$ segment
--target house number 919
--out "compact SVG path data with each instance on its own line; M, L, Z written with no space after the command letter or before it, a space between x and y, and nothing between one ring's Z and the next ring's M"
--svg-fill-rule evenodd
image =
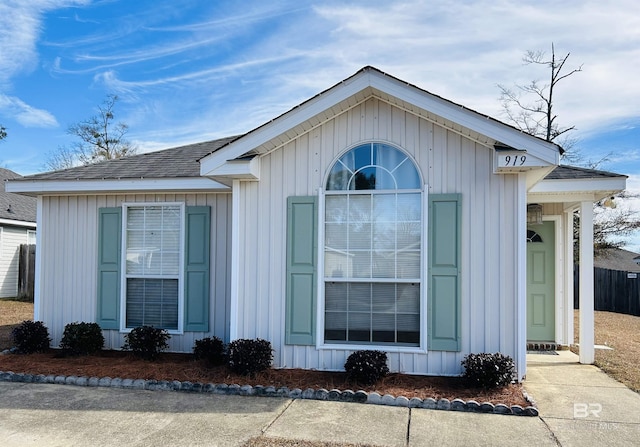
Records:
M505 159L505 166L523 166L526 161L526 155L514 156L506 155L504 161Z

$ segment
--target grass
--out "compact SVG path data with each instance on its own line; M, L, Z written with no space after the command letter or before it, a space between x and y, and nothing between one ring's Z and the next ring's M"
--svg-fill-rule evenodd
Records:
M595 343L613 348L613 350L595 349L595 364L607 374L636 392L640 392L640 317L604 311L595 311ZM579 344L579 311L575 310L574 317L575 341Z
M2 298L0 301L0 351L12 347L13 343L12 344L11 332L21 321L33 319L33 303L12 299Z

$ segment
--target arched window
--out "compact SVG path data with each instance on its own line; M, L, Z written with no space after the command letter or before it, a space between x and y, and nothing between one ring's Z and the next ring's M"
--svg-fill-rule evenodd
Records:
M543 240L541 236L539 234L532 230L527 230L527 242L543 242Z
M369 143L350 150L336 161L327 178L325 200L324 264L325 316L324 338L327 343L420 345L420 301L422 282L422 196L420 175L412 160L401 151L389 145L378 143Z

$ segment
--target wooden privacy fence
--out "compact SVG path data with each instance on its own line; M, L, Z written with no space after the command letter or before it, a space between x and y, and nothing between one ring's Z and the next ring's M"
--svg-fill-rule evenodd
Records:
M594 305L595 310L609 311L637 316L640 316L640 274L631 272L594 268ZM579 310L579 269L574 266L574 308Z
M20 247L18 281L18 296L33 300L34 294L35 270L36 244L22 244Z

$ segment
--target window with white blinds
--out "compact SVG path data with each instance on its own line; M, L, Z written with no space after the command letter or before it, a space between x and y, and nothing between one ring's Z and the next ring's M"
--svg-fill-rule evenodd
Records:
M169 330L178 330L179 289L182 253L182 222L183 210L181 204L164 204L136 205L126 206L125 235L126 252L125 287L126 313L126 328L132 328L143 325L148 325Z
M346 153L334 164L327 181L325 197L324 247L325 317L324 338L326 343L391 344L417 346L420 342L420 301L422 282L422 197L420 177L414 163L403 152L386 144L370 143L356 148Z

